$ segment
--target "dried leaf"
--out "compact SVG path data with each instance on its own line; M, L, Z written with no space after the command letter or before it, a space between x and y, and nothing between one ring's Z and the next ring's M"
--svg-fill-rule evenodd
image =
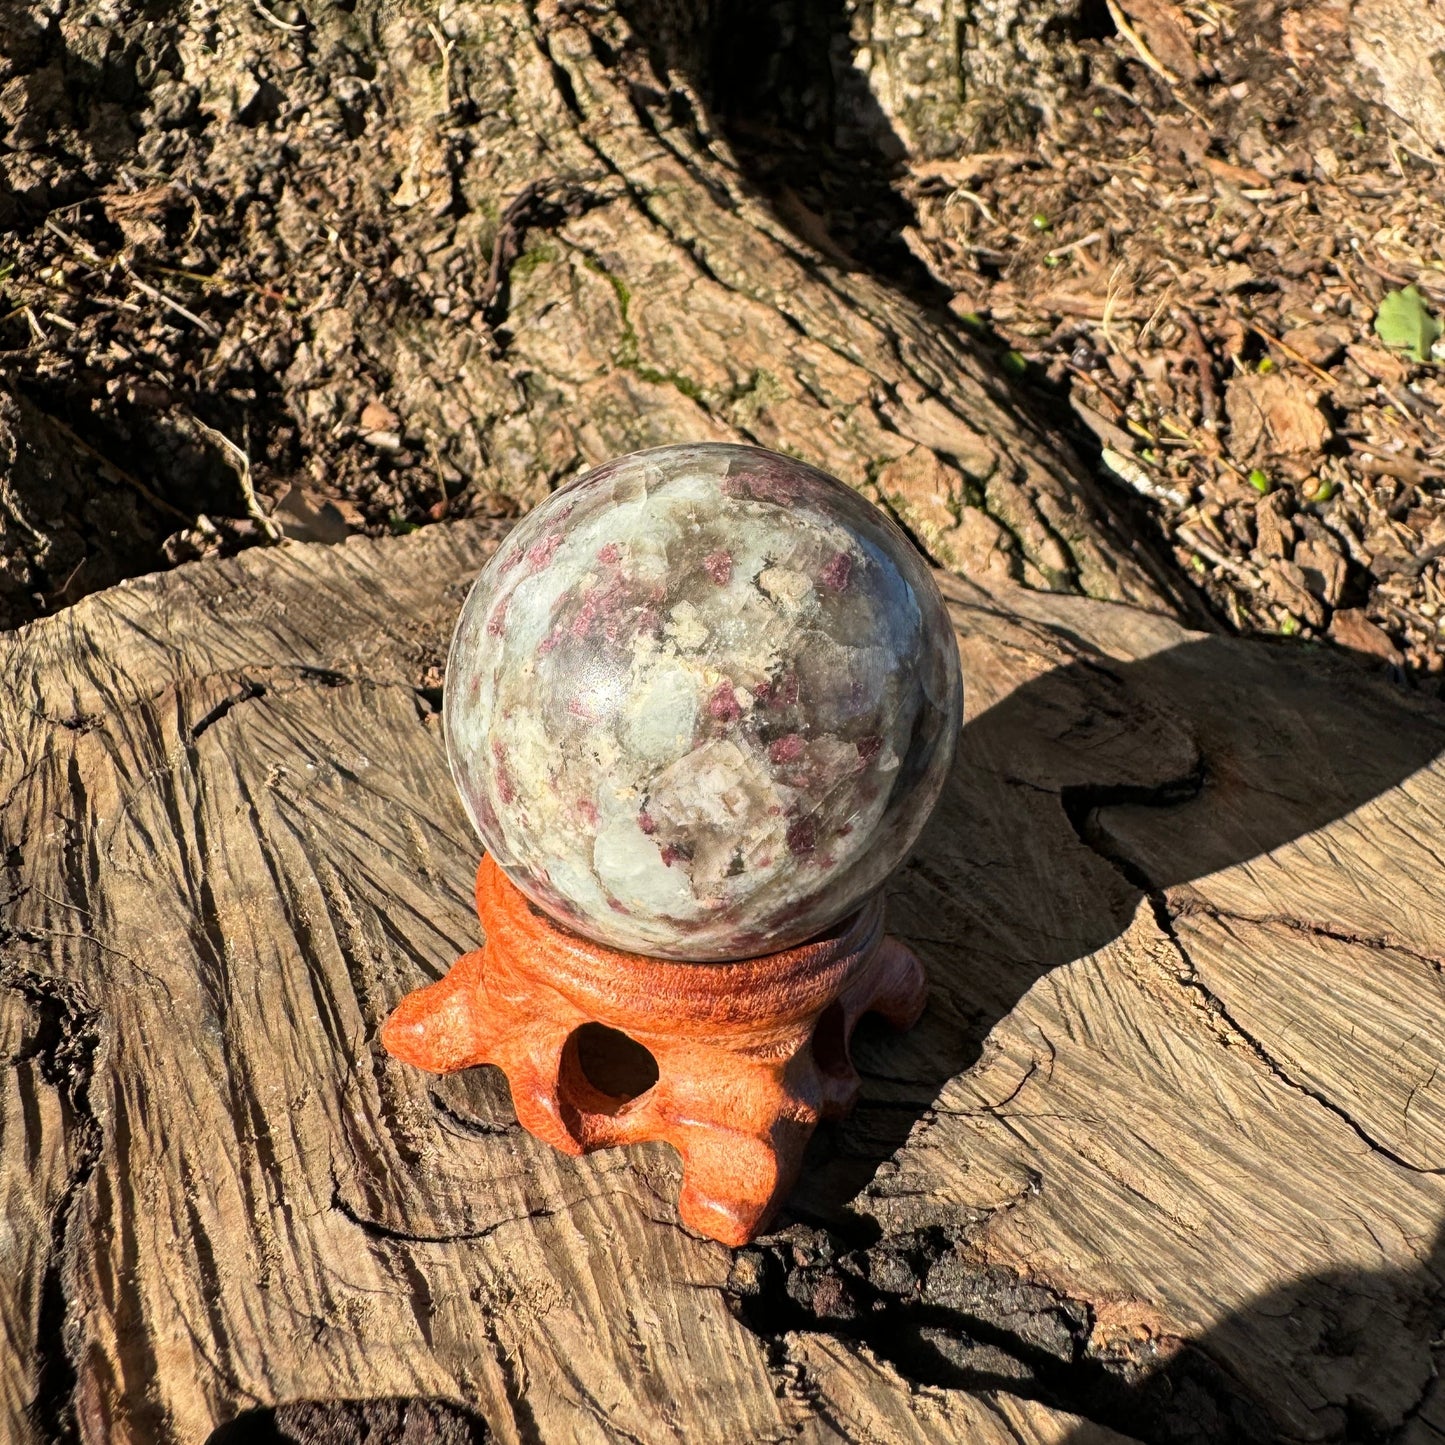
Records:
M1391 384L1398 384L1406 380L1409 373L1406 363L1396 356L1377 347L1362 345L1350 345L1347 349L1347 355L1370 379Z
M1333 538L1315 523L1317 530L1298 544L1295 549L1293 560L1302 570L1308 590L1332 607L1339 601L1346 579L1346 564Z
M1329 631L1332 639L1342 646L1398 665L1404 660L1387 633L1367 617L1363 609L1350 609L1335 612L1331 620Z
M1283 343L1308 363L1320 367L1328 366L1339 357L1350 340L1350 331L1342 324L1314 323L1295 327L1287 331L1282 338Z
M277 503L273 512L273 519L286 537L298 541L334 544L345 540L351 531L342 513L329 499L293 484Z
M1266 592L1271 598L1309 626L1317 628L1324 626L1328 614L1322 604L1309 590L1305 573L1296 563L1279 559L1270 563L1263 573Z
M1286 511L1290 504L1289 496L1283 492L1274 492L1267 496L1255 509L1256 537L1255 560L1262 563L1274 559L1289 559L1294 545L1294 526Z
M1237 459L1245 463L1263 455L1309 456L1318 454L1331 437L1330 427L1318 405L1318 394L1296 379L1276 371L1265 374L1241 375L1230 381L1226 394L1226 409L1229 417L1231 450Z

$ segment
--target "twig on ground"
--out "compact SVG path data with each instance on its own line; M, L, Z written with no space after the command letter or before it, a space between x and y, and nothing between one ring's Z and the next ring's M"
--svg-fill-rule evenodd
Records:
M1147 67L1172 87L1180 84L1180 79L1169 70L1152 52L1141 36L1133 27L1115 0L1106 0L1107 8L1119 34L1124 37Z
M262 508L255 493L249 457L245 451L223 433L192 416L191 421L200 433L223 450L234 466L248 515L257 522L266 537L274 543L282 542L284 535L280 528Z
M1252 592L1263 589L1263 581L1253 569L1219 552L1203 540L1193 528L1186 526L1178 526L1175 533L1185 544L1212 565L1229 574Z
M293 23L282 20L264 5L261 0L252 0L252 6L259 15L269 23L280 30L290 33L304 33L308 27L304 24Z

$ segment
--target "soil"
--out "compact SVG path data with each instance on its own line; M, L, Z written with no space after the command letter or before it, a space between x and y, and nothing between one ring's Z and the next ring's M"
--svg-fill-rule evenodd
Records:
M1346 4L1133 2L1072 8L1066 85L1022 127L967 132L994 149L882 148L823 167L757 65L713 68L714 109L748 174L787 225L836 267L862 267L962 319L1014 380L1027 407L1068 418L1109 483L1145 498L1139 525L1157 531L1214 617L1227 629L1333 640L1377 656L1404 681L1436 691L1445 677L1445 442L1438 363L1387 349L1373 331L1382 298L1410 283L1434 309L1445 303L1439 160L1413 130L1368 99L1353 57ZM490 348L511 268L546 258L527 234L590 203L582 190L526 192L504 214L467 229L458 171L497 124L441 66L445 94L435 125L413 127L344 23L314 28L296 5L254 3L269 41L244 53L222 44L224 6L181 27L166 0L29 0L0 16L0 457L0 625L13 626L129 575L289 536L321 541L414 529L453 516L513 516L528 500L486 471L484 426L459 413L449 437L411 423L419 393L443 417L454 351L433 351L434 336ZM837 45L849 14L826 4L787 43ZM418 66L447 57L445 25L416 40ZM359 333L380 328L401 339L389 353L354 344Z
M1440 159L1396 117L1365 98L1369 89L1352 59L1349 5L1125 3L1133 31L1081 40L1091 84L1051 116L1032 145L911 166L902 188L918 211L912 247L953 293L950 307L1009 348L1003 359L1032 383L1063 396L1097 439L1105 473L1151 498L1156 522L1223 622L1239 631L1333 638L1437 684L1445 664L1445 430L1440 365L1384 347L1373 326L1386 294L1412 284L1436 313L1443 302Z

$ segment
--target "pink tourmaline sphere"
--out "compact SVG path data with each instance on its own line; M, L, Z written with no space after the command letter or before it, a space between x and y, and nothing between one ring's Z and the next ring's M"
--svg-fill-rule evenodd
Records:
M463 608L450 651L443 708L448 756L464 805L485 846L525 895L562 924L605 945L654 956L700 962L757 956L807 940L854 910L905 857L939 796L959 729L963 696L955 638L928 566L892 521L844 484L798 461L751 447L698 443L623 456L562 487L516 526L480 575Z

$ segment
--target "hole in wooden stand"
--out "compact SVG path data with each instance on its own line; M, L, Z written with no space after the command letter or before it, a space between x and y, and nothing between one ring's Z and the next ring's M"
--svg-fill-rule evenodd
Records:
M842 1076L852 1073L852 1068L845 1028L845 1016L841 1002L835 1000L824 1009L815 1026L812 1044L814 1060L819 1071L827 1075Z
M589 1023L578 1027L569 1040L582 1075L588 1085L616 1106L627 1104L647 1092L658 1081L659 1069L655 1058L647 1048L621 1031L596 1023Z

